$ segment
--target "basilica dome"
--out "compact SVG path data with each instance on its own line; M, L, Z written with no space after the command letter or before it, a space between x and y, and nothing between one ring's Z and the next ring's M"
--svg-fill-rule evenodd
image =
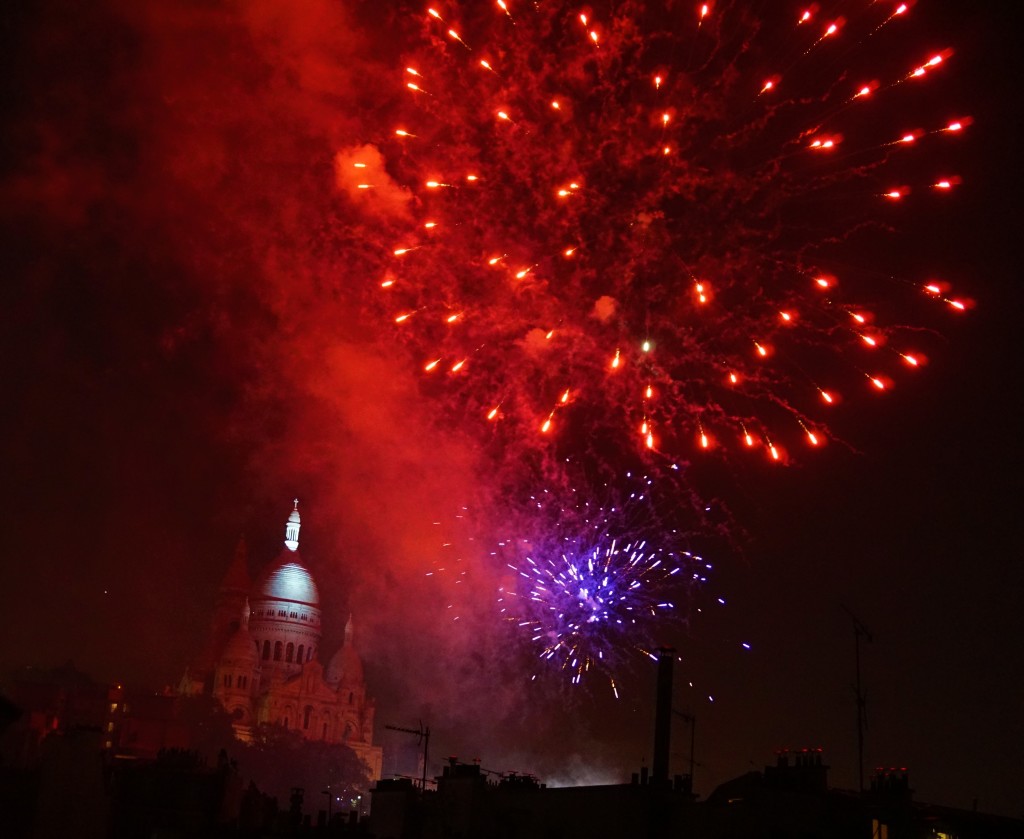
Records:
M259 650L262 676L273 680L276 676L288 679L298 674L304 665L314 660L321 639L319 597L318 588L309 570L304 566L298 553L299 513L294 508L286 525L285 547L272 565L260 575L250 595L252 610L249 627L254 643L254 648Z
M311 574L298 560L296 553L290 552L283 556L260 577L253 593L255 599L269 599L295 602L315 607L319 605L319 593L315 582Z

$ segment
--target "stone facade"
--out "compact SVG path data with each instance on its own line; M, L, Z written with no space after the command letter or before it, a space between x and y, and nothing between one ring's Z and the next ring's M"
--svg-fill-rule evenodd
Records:
M236 733L243 741L250 738L254 724L276 724L299 731L306 739L348 745L368 766L371 780L381 777L382 748L373 745L374 702L367 696L361 660L355 648L352 617L346 622L344 642L325 667L320 663L321 617L318 588L298 552L300 520L296 502L287 522L285 546L278 558L251 584L244 546L240 546L219 590L212 618L209 643L184 676L179 690L185 694L211 693L232 714Z

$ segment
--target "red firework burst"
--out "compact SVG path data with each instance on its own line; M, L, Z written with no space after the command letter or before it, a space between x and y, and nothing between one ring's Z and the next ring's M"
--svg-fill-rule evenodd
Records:
M854 388L879 393L924 362L921 332L894 321L904 295L928 297L956 312L968 306L943 283L883 264L901 245L892 234L909 204L947 199L960 181L936 162L971 121L962 115L931 116L920 87L944 72L952 53L907 46L907 4L864 2L831 19L808 9L763 21L742 3L695 6L637 1L593 8L521 3L441 5L409 13L416 26L402 65L386 83L404 86L390 136L338 156L339 182L368 207L390 200L402 208L389 216L375 311L410 352L428 391L446 411L521 447L544 449L554 437L621 437L642 450L678 458L717 448L759 449L771 462L785 462L787 447L826 441L826 411ZM883 302L883 318L868 301Z

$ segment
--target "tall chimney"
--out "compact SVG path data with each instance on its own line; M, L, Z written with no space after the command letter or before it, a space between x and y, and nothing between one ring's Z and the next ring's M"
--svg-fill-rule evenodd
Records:
M657 786L667 786L669 777L669 764L673 691L673 668L675 656L675 649L661 647L658 651L657 696L656 703L652 777L651 784Z

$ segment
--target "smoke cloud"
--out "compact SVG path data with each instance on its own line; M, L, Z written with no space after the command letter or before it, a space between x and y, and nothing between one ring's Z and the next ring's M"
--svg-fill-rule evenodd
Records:
M2 182L5 223L23 235L12 256L22 281L12 295L7 351L32 346L19 370L6 370L22 397L4 438L13 478L31 508L22 524L39 533L11 584L21 590L46 590L54 573L81 597L57 596L53 605L82 628L74 642L56 630L30 650L3 643L4 663L37 663L71 657L94 676L154 684L174 683L201 643L216 587L239 533L245 530L255 573L275 555L290 499L298 494L305 523L301 551L322 585L328 651L352 611L382 723L424 718L453 749L496 755L512 743L536 745L583 724L551 708L558 695L522 679L523 663L492 609L498 580L481 559L490 548L466 532L488 532L488 499L477 444L429 415L408 358L360 317L363 290L384 278L363 244L408 218L412 197L388 175L389 160L369 141L389 127L372 82L395 64L389 26L364 27L369 2L133 3L108 0L67 19L60 4L44 4L19 22L24 35L14 60L29 80L11 115L10 166ZM442 571L455 545L468 577ZM37 620L29 600L11 620Z

